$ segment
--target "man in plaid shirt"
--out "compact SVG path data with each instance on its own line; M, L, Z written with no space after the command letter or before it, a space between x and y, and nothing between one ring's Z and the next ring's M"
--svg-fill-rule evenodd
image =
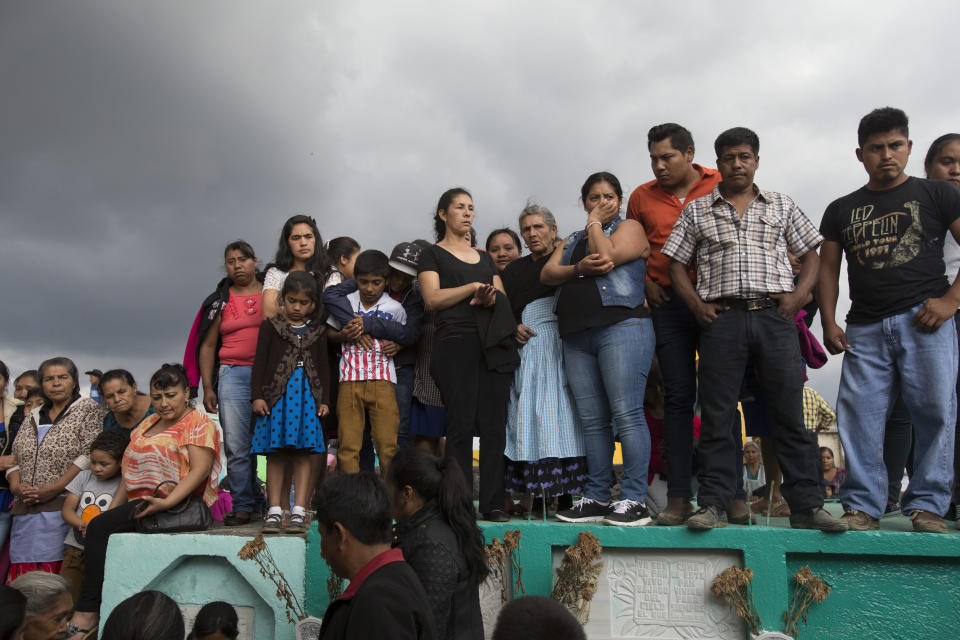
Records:
M815 390L812 387L804 386L803 391L803 413L805 426L809 431L816 432L828 429L836 423L836 414L824 398Z
M698 531L727 525L725 507L732 501L737 483L734 434L729 430L748 360L756 366L769 409L778 458L783 474L782 493L791 509L791 527L833 531L846 531L846 524L825 512L818 464L819 448L803 423L801 357L793 319L816 283L819 260L816 250L823 238L787 195L758 189L753 180L758 164L759 139L753 131L738 127L721 133L714 145L722 181L710 194L687 204L662 251L671 259L669 271L674 291L689 307L701 325L700 364L702 411L700 450L704 462L700 474L699 510L687 521L687 527ZM802 266L795 286L787 250L798 256ZM688 265L697 264L696 289L687 274Z

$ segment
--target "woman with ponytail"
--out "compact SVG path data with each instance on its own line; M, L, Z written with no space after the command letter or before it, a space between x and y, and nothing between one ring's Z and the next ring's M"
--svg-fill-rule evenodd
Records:
M386 481L392 497L397 525L394 545L402 550L405 560L416 572L427 594L433 614L438 639L479 640L484 636L479 600L479 585L488 574L483 537L477 526L473 504L459 467L453 459L442 460L421 449L409 448L398 451L389 467Z

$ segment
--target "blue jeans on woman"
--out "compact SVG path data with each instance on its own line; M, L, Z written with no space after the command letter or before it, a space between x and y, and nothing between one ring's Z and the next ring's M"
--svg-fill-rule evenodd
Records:
M234 511L254 512L256 505L257 484L255 456L251 455L251 370L252 366L221 364L219 369L218 400L220 421L224 436L224 445L227 462L227 475Z
M613 325L588 329L563 336L565 373L583 429L588 469L588 477L584 492L585 498L608 503L615 480L613 471L614 435L620 437L624 475L620 498L644 503L647 493L647 477L651 446L649 430L644 417L643 406L646 382L655 347L653 324L651 318L632 318Z
M838 426L844 450L847 476L839 491L844 510L859 510L874 518L882 518L888 495L888 475L883 459L884 426L899 394L913 421L915 439L914 452L914 473L902 498L903 513L921 509L941 516L947 511L951 498L955 428L957 417L956 385L958 365L957 327L948 321L934 332L920 332L911 322L919 309L919 305L910 310L870 324L851 324L846 327L846 337L851 346L844 354L837 406Z

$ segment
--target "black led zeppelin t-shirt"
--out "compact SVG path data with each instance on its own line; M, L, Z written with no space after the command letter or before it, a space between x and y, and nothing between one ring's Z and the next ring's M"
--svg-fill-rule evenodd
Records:
M846 321L851 324L873 323L908 310L928 298L942 297L950 286L944 273L943 248L945 234L949 233L949 225L960 216L960 190L946 182L910 177L902 184L889 190L875 191L862 188L833 202L827 208L819 227L824 239L842 244L848 264L848 277L851 305Z

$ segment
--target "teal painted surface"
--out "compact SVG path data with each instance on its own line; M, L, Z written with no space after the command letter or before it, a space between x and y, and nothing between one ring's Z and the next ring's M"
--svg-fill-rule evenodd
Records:
M787 563L790 576L804 565L809 565L814 574L822 577L833 587L825 603L814 604L810 610L807 627L801 629L800 638L823 638L827 637L872 639L957 638L960 634L960 558L910 558L883 556L849 556L790 554Z
M305 606L307 614L321 619L329 603L329 598L327 592L327 581L331 574L329 567L321 555L320 535L317 526L311 526L308 532L307 539L305 564L307 579L305 588L306 592L306 602Z
M255 610L254 626L257 638L274 638L278 640L294 640L294 628L287 621L284 605L275 596L276 588L273 582L261 576L256 562L241 560L236 554L251 537L246 536L214 535L198 533L169 535L119 534L111 536L108 550L100 618L104 621L117 604L134 593L148 589L156 589L168 594L182 605L202 605L213 600L223 600L238 606L252 606ZM267 537L267 543L277 564L302 603L305 595L305 542L301 537Z
M520 529L522 533L519 560L523 570L523 583L527 594L549 595L553 585L552 552L576 543L579 531L590 530L605 548L668 549L723 549L740 551L745 566L754 570L753 591L759 613L766 629L779 630L792 597L793 573L808 563L816 574L822 574L835 588L827 600L811 609L809 628L799 634L805 638L875 638L960 637L960 532L953 529L946 535L912 533L908 518L883 519L883 531L834 534L789 529L786 518L771 519L772 526L735 526L695 534L682 527L623 528L599 525L577 525L516 519L506 524L479 524L488 543L495 537L502 538L505 531ZM319 534L313 529L309 536L306 589L309 615L321 616L327 605L326 582L330 570L319 556ZM927 634L919 630L933 629L950 632ZM914 627L902 627L906 621L912 621ZM867 623L877 631L864 628Z
M160 591L168 595L181 605L192 605L201 606L213 600L224 600L236 607L254 607L254 638L274 638L276 623L272 606L254 590L238 571L222 557L194 556L184 559L172 569L166 571L144 588Z

